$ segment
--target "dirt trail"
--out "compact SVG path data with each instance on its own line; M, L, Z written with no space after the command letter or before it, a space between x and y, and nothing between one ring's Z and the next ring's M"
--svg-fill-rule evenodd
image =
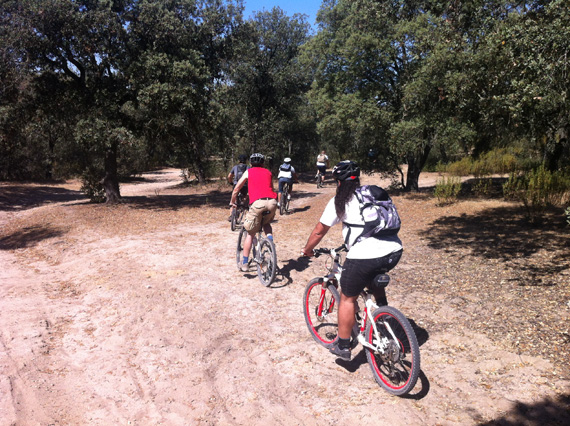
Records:
M552 378L553 364L546 359L516 354L494 344L486 335L448 325L465 319L466 311L436 296L427 301L420 288L395 279L388 290L390 303L410 317L424 333L420 336L422 365L420 381L410 398L391 397L375 384L360 345L354 352L355 358L349 363L338 362L310 338L303 317L301 301L305 283L323 271L322 261L302 262L296 256L334 189L330 184L321 191L308 183L297 186L291 215L279 217L274 227L280 270L277 282L270 288L262 287L254 273L238 273L233 259L237 234L230 231L226 217L227 189L215 190L199 208L167 204L175 200L192 203L202 200L198 190L179 189L179 172L172 170L145 175L145 183L124 184L122 190L124 197L144 197L145 209L118 208L115 219L116 232L101 230L81 216L91 208L78 198L18 211L0 210L0 426L19 425L310 425L420 425L470 425L502 420L506 424L533 424L533 417L555 412L545 423L565 422L570 418L555 401L559 393L568 392L568 380ZM417 261L411 254L397 267L404 271L412 269ZM337 244L340 230L332 229L323 246ZM36 217L44 222L36 228L28 226ZM520 402L530 408L521 418ZM104 213L108 207L100 206L95 211Z

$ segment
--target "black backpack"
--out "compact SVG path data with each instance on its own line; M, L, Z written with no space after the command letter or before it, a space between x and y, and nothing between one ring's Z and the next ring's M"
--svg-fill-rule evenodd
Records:
M396 208L388 194L384 189L374 185L363 185L356 190L355 194L360 204L360 212L365 225L359 224L342 223L350 227L345 240L346 244L349 239L352 227L363 228L362 232L355 241L355 244L366 238L373 237L379 238L384 236L395 235L399 232L401 225L401 220Z
M241 164L241 163L236 166L237 168L237 172L235 180L236 182L239 181L242 176L247 169L248 168L246 164Z
M290 164L285 163L281 165L280 168L281 171L288 172L291 170L291 164Z

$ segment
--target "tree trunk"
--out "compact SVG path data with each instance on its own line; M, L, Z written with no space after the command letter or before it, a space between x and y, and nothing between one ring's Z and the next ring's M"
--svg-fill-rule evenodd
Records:
M419 177L424 165L427 160L431 147L430 145L426 145L421 153L414 155L409 155L408 160L407 181L404 190L409 192L410 191L419 191Z
M102 181L105 192L107 204L115 204L119 203L121 199L117 170L117 147L114 143L106 152L105 159L105 176Z

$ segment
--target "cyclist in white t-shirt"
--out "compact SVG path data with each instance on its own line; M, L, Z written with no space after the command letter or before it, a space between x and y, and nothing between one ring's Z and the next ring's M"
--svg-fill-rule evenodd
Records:
M327 167L329 167L329 158L326 154L326 150L322 150L320 154L317 156L317 160L316 164L318 171L322 176L323 181L324 181Z
M399 262L402 252L402 244L397 235L384 236L380 238L374 237L366 238L355 244L355 240L360 236L363 228L351 227L347 224L363 225L364 221L360 212L360 203L354 194L356 189L360 186L360 169L356 163L347 160L339 163L335 166L332 173L338 184L336 194L328 203L319 221L313 230L301 252L302 256L313 256L313 250L327 233L331 226L343 221L343 228L342 232L347 245L348 251L340 279L341 291L341 298L338 314L338 337L329 350L342 359L349 360L351 356L351 331L355 323L355 302L360 293L378 273L390 270ZM387 198L388 194L383 189L378 188ZM346 238L350 229L350 234L347 242Z
M278 207L280 206L283 189L284 184L287 183L289 184L289 194L291 194L293 187L293 183L298 181L298 176L294 168L291 164L291 158L287 157L283 161L283 164L279 167L278 182Z

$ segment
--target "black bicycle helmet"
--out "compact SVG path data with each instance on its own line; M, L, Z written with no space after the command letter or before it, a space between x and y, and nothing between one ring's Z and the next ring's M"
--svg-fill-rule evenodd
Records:
M344 160L335 165L332 172L333 176L336 180L345 181L357 179L360 175L360 169L357 164L349 160Z
M238 160L239 158L239 162L244 163L246 162L247 158L248 157L244 154L240 154L242 155L239 155Z
M255 153L250 156L250 161L252 165L257 164L263 164L265 159L264 155L263 155L259 153Z

